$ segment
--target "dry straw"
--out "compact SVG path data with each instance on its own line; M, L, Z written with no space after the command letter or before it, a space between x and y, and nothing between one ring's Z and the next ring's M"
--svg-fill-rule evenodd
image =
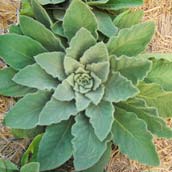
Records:
M172 0L145 0L145 5L143 8L145 12L145 16L144 20L150 20L155 22L157 26L157 30L154 38L150 46L148 51L157 52L172 52ZM161 159L161 166L157 168L144 166L134 161L129 160L128 158L120 153L115 147L111 157L111 160L107 168L109 172L172 172L172 140L156 139L155 137L155 143ZM27 144L27 141L25 140L16 141L11 135L8 129L4 128L0 123L0 157L7 158L17 163L18 163L21 155L23 151ZM19 0L0 0L0 32L6 31L7 27L10 23L16 22L17 18L16 17L17 9L19 6ZM2 120L4 112L7 111L13 102L11 99L2 97L0 95L0 121ZM170 125L168 126L172 125L172 121L170 119L166 122ZM66 172L72 172L66 168L63 170ZM2 67L2 63L0 60L0 67Z

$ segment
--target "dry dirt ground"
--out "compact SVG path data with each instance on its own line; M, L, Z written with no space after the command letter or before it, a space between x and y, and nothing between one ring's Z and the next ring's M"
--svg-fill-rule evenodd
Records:
M145 16L144 20L150 20L155 22L157 26L157 30L154 38L149 48L149 51L156 52L168 52L172 53L172 0L145 0L145 4L143 8L145 12ZM140 164L135 161L131 161L125 156L120 154L120 153L117 149L113 151L110 162L107 168L109 172L172 172L172 140L158 139L155 138L155 143L161 159L161 167L147 167ZM10 134L8 129L3 127L0 122L0 157L7 158L17 163L19 162L21 155L27 144L27 140L21 140L19 141L14 139ZM6 32L9 24L17 21L16 15L18 12L17 7L19 7L19 0L0 0L0 33ZM7 111L12 104L13 104L13 100L9 98L5 98L0 95L0 120L1 122L5 111ZM172 123L170 119L167 122L171 127ZM4 66L0 60L0 62L0 68ZM67 168L64 172L70 172Z

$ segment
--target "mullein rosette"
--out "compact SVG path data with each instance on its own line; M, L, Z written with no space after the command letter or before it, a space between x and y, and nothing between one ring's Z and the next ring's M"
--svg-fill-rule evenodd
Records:
M48 14L44 10L35 11L35 18L20 15L20 26L12 26L9 34L0 36L0 55L4 61L8 66L0 71L0 95L9 96L20 98L15 105L5 116L4 125L20 131L39 133L45 130L44 134L38 135L33 141L24 155L22 161L23 164L38 161L40 164L40 171L45 171L57 168L73 157L75 170L85 172L103 172L105 166L109 161L111 150L111 142L119 146L121 152L128 155L132 159L136 160L148 165L159 165L159 159L154 145L152 141L152 134L162 137L168 138L172 137L172 130L168 128L163 120L159 115L163 114L160 101L165 100L165 95L171 95L170 90L163 90L159 84L150 79L153 74L152 67L152 61L145 57L142 53L151 39L154 32L154 24L150 22L138 24L141 16L140 14L132 21L128 20L135 12L125 12L116 17L111 23L120 30L109 38L105 33L106 42L99 38L100 31L98 22L95 15L87 4L79 0L74 0L68 7L63 19L61 32L63 36L54 33L46 23ZM33 9L38 9L39 3L33 0L31 4ZM156 100L154 90L159 90ZM39 9L43 9L40 5Z

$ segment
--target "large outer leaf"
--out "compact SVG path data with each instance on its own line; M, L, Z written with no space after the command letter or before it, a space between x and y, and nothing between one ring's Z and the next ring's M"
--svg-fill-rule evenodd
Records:
M143 4L143 0L110 0L105 4L103 4L98 7L100 7L104 9L113 10L117 10L125 8L129 8L139 6Z
M70 5L65 14L63 25L65 34L69 39L71 39L79 29L83 27L90 31L96 38L97 36L97 26L96 19L94 15L87 5L83 2L80 0L73 0Z
M171 107L172 101L172 92L170 91L168 92L163 90L160 85L152 83L152 84L141 83L138 87L139 87L140 91L139 97L144 99L150 107L151 106L156 107L158 109L160 116L165 117L171 117L172 115L172 105Z
M150 22L146 22L146 23L139 24L132 26L134 27L123 29L121 29L118 35L111 38L108 43L108 49L110 54L113 54L118 56L122 55L133 56L137 55L144 50L146 46L150 41L154 33L154 29L155 29L154 23Z
M50 51L58 51L63 50L63 47L61 42L59 38L58 38L48 29L42 24L39 22L35 20L30 17L24 16L20 16L20 26L23 33L28 36L38 41L46 48Z
M77 113L77 112L74 102L71 101L67 102L57 100L54 98L52 98L46 105L43 109L41 113L40 112L39 125L48 125L52 124L59 123L64 120L67 120L71 117L69 116L76 115Z
M126 56L122 56L119 58L114 57L116 56L112 56L111 59L111 69L114 71L118 71L124 76L133 82L133 84L137 84L140 80L142 80L147 76L151 69L152 64L151 61L150 61L146 59L142 59L133 57L131 58Z
M172 53L164 53L166 54L162 53L142 53L144 54L139 54L137 57L139 58L152 59L152 58L158 60L162 59L172 62Z
M111 149L111 143L109 143L107 149L101 158L98 162L99 163L97 163L92 167L86 170L82 171L83 172L105 172L104 169L107 164L108 163L110 159L111 151L112 147Z
M31 2L32 9L35 17L38 21L45 25L47 28L51 28L52 22L48 14L44 8L39 4L38 0L30 0Z
M13 34L7 34L5 35L1 35L0 38L0 55L4 61L16 70L21 69L27 65L35 63L34 62L33 56L47 51L40 43L26 36L19 35Z
M52 88L56 88L58 81L59 80L55 79L49 75L37 64L33 64L26 67L21 70L14 76L13 81L14 81L19 84L22 85L33 88L36 88L40 90L44 90L46 89L51 90Z
M154 145L152 141L153 137L152 136L147 129L145 122L142 120L138 119L134 113L118 110L118 111L115 115L115 119L114 124L112 129L113 139L114 143L118 145L121 152L128 155L129 158L133 159L145 164L155 166L159 165L159 159Z
M8 160L0 159L0 171L3 172L18 172L18 170L17 166Z
M44 91L38 91L38 92L31 94L26 95L25 97L19 100L16 104L7 114L4 121L5 125L12 128L23 129L30 129L36 127L37 123L38 125L39 115L42 109L45 105L48 100L50 99L51 93Z
M127 101L123 103L118 104L118 106L126 110L127 111L134 112L138 117L139 118L145 121L147 125L149 131L154 134L158 136L158 137L171 138L172 136L172 129L168 127L167 126L164 120L157 115L156 109L149 107L148 107L142 99L139 99L135 98L137 99L132 99Z
M25 165L21 168L20 172L39 172L40 170L40 164L36 162L32 162L30 163Z
M137 95L139 92L139 90L133 85L131 81L128 80L124 77L118 72L113 72L115 73L112 73L109 79L106 84L106 86L104 98L106 101L115 102L125 101L126 100Z
M107 137L111 130L114 119L114 106L109 102L102 101L102 102L97 105L98 106L93 105L93 104L88 107L85 114L90 118L90 123L91 123L96 135L99 139L101 141L102 141Z
M12 79L16 73L17 72L13 69L9 67L1 70L0 71L0 95L16 97L21 97L28 93L31 93L35 91L35 89L28 88L17 84L13 81L12 80Z
M166 60L155 60L154 59L152 68L149 74L146 78L146 82L150 82L160 84L164 89L168 91L172 91L172 62L170 62Z
M35 59L37 63L38 64L49 74L56 78L56 77L60 80L66 79L65 78L65 74L63 65L64 57L64 53L60 52L51 52L47 53L43 53L36 56L35 55Z
M40 162L41 170L42 171L53 169L65 163L72 155L72 146L71 142L72 138L71 132L71 128L73 121L71 120L67 120L69 121L64 121L58 124L47 127L47 129L40 143L38 154L38 162Z
M113 22L115 25L116 26L121 29L124 28L128 28L134 25L139 23L142 19L144 14L144 12L145 11L141 10L136 11L128 10L115 17L115 18Z
M98 26L98 30L102 33L108 37L110 37L116 35L118 31L118 29L113 23L111 17L107 14L103 12L98 11L94 11L95 16L96 15Z
M106 142L100 142L94 133L94 130L89 122L87 118L82 115L78 115L76 118L76 123L73 125L72 130L72 134L74 137L73 142L72 140L73 145L74 153L73 151L74 160L74 164L75 168L77 171L81 171L91 167L97 163L100 159L104 153L106 149Z

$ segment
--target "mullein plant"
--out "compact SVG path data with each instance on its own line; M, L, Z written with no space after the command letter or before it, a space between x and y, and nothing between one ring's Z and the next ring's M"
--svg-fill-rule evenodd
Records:
M96 1L84 1L80 0L64 1L34 0L28 1L24 0L21 12L19 25L10 27L10 33L0 36L0 55L7 66L0 71L0 95L14 97L17 103L5 114L4 125L11 128L16 137L29 137L34 139L23 155L21 165L35 166L33 172L54 170L69 160L73 161L75 172L103 172L109 160L113 144L117 145L120 151L131 159L136 160L146 165L159 166L159 158L153 140L153 135L163 138L172 138L172 129L167 127L163 118L172 117L172 61L169 54L149 54L143 53L151 39L155 29L154 23L150 22L141 23L144 11L122 10L142 4L141 0L125 1L102 0ZM54 17L50 8L40 4L56 8L62 6L66 9L59 19Z

